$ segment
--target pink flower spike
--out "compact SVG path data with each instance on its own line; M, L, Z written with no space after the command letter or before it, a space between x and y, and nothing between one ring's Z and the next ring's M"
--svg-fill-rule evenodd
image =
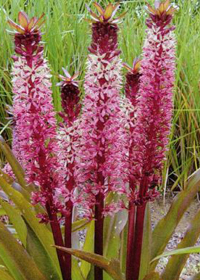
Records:
M86 195L88 202L86 206L87 212L93 212L96 207L102 203L106 195L110 192L116 192L122 200L121 194L126 192L126 184L128 168L127 155L127 132L125 128L126 124L126 118L121 109L122 101L119 93L121 88L122 78L120 73L122 65L119 56L120 52L117 48L117 35L118 29L117 25L112 22L105 22L111 18L113 12L116 7L110 4L105 10L104 19L99 16L99 22L92 23L92 42L89 48L90 53L88 57L84 88L86 92L79 130L81 135L80 142L80 147L77 156L78 157L76 175L77 181ZM104 11L97 7L100 14Z
M139 187L138 200L142 204L151 197L151 189L157 187L161 182L161 173L169 139L171 124L173 104L173 96L175 61L175 48L176 44L173 30L175 26L168 26L172 19L172 15L168 15L165 13L171 2L167 0L160 4L158 8L155 6L155 16L150 15L146 22L148 27L146 32L147 34L143 49L143 58L141 62L141 71L139 94L136 113L137 117L135 125L133 142L135 142L132 172L135 183Z
M41 34L36 27L33 32L31 29L37 23L42 23L43 14L39 19L33 18L29 21L28 16L23 12L19 12L19 22L25 28L30 27L22 34L16 33L14 38L15 42L15 49L18 56L15 57L12 69L12 80L14 97L13 100L13 141L12 145L14 154L25 169L26 178L29 183L33 183L40 189L37 193L37 203L41 203L43 206L50 205L56 214L57 209L53 206L53 198L55 189L63 179L58 172L60 166L57 157L58 148L56 129L56 122L54 109L52 103L51 81L50 80L51 75L46 61L43 57L43 46L41 43Z

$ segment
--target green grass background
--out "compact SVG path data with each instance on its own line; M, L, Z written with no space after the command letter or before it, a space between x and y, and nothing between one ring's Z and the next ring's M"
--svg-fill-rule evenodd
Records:
M60 103L59 90L56 86L57 78L57 73L61 73L61 67L67 67L72 74L75 70L80 72L81 87L83 83L86 57L88 52L86 48L90 45L91 33L89 23L83 20L89 15L85 7L85 3L92 7L92 1L82 0L29 0L25 1L19 0L0 0L0 132L9 142L11 139L11 132L5 109L5 104L12 104L12 94L10 76L10 71L12 63L11 57L13 53L13 37L6 31L9 27L6 21L8 17L15 21L17 20L17 15L20 10L26 11L29 16L40 16L44 11L46 20L43 30L44 34L42 39L45 43L45 52L48 59L53 75L52 79L54 104L57 111L60 111ZM170 185L172 189L184 188L186 180L191 173L199 167L200 144L200 29L200 1L196 0L179 0L171 2L177 5L178 9L173 22L176 26L177 48L177 62L176 79L174 95L174 115L169 150L163 173L163 187L165 191L166 185ZM127 10L127 13L123 21L119 26L120 30L119 35L119 46L122 52L121 55L122 60L131 64L134 57L140 55L145 33L145 20L147 15L145 11L145 1L139 0L121 1L121 11ZM103 0L98 2L104 6L109 1ZM148 0L149 4L154 1Z

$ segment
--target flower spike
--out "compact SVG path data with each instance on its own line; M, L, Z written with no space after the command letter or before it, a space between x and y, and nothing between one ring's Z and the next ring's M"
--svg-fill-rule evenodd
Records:
M55 200L55 193L58 187L63 185L65 178L62 169L61 158L59 154L60 148L57 139L57 125L54 108L52 102L51 79L50 71L46 60L43 55L43 46L40 29L43 23L44 13L37 20L36 16L29 19L25 12L19 12L18 17L19 25L9 19L8 22L11 27L15 29L14 37L15 53L18 54L14 58L12 69L13 101L13 139L12 148L13 152L25 171L25 178L28 183L35 184L36 188L31 197L32 203L36 204L40 203L46 209L46 213L38 213L37 217L40 218L40 222L45 223L50 222L55 244L64 246L60 226L60 214L64 215ZM57 252L62 274L62 279L69 279L66 276L69 271L64 263L63 253Z
M139 91L134 100L134 94L130 94L130 87L127 87L127 94L136 104L135 120L130 151L130 189L131 193L130 197L129 214L129 228L127 250L127 259L126 274L127 280L137 280L139 277L143 236L143 227L145 215L146 202L154 200L158 193L156 189L161 183L162 175L162 170L168 148L169 139L173 109L173 90L175 78L175 40L174 31L175 27L170 25L173 18L169 0L161 2L156 0L154 9L149 5L149 17L146 22L147 27L140 72L141 76L139 80Z

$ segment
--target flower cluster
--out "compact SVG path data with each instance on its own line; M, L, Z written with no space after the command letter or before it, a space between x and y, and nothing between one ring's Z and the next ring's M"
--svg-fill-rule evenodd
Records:
M61 89L61 99L63 111L58 114L63 118L63 122L60 125L58 132L59 154L59 158L61 162L62 170L59 172L63 172L65 180L63 184L56 189L56 196L55 198L58 206L60 203L60 208L63 208L62 213L71 214L72 209L72 205L78 205L80 202L80 197L77 193L74 171L76 163L76 156L78 152L79 144L79 133L78 128L80 120L78 119L80 112L81 108L80 99L80 92L78 87L78 83L75 80L79 73L77 73L71 77L67 70L63 68L65 76L59 75L62 80L57 84Z
M141 62L141 74L139 94L139 99L137 105L137 118L134 131L134 163L133 170L135 185L139 185L139 191L137 196L133 195L133 200L140 204L156 195L155 187L160 183L162 166L165 158L170 130L173 104L172 101L174 78L175 60L175 51L174 26L169 27L168 24L171 22L174 9L170 7L169 1L160 4L157 0L155 10L149 6L150 17L147 21L147 35L143 49L143 58Z
M84 189L84 193L90 197L90 202L87 206L89 212L91 213L96 202L96 198L100 192L104 198L109 191L120 193L126 193L125 182L127 174L126 157L126 133L123 125L124 117L120 107L121 99L119 93L121 87L122 79L120 74L121 68L121 61L118 56L120 52L117 48L117 34L118 28L116 24L108 22L104 17L104 20L95 21L92 25L92 42L89 49L91 54L88 57L87 66L87 70L85 78L85 90L86 94L83 105L83 110L80 127L81 133L81 147L79 153L80 160L78 164L77 174L76 172L78 182ZM110 209L114 209L112 204ZM109 212L107 205L105 208Z
M92 18L92 40L89 50L84 86L85 90L85 95L82 109L80 91L76 80L78 73L72 76L63 68L64 76L60 75L61 102L63 111L58 114L64 120L57 126L54 109L52 104L51 77L47 62L44 58L40 29L43 23L43 15L38 19L34 17L29 19L24 12L20 12L18 16L19 25L8 19L9 25L14 29L15 55L12 71L12 80L14 97L12 110L13 118L13 152L24 168L27 182L35 185L35 191L32 195L33 204L39 203L46 209L46 213L37 215L42 222L50 222L55 244L67 248L72 248L72 227L74 206L79 206L84 212L83 216L95 219L94 234L94 252L103 256L104 216L108 214L112 215L127 207L128 202L129 216L127 246L127 266L126 279L137 280L139 276L146 202L153 199L157 195L156 186L161 182L161 173L166 152L170 130L173 106L172 101L175 61L175 51L174 26L170 25L174 11L169 0L162 2L156 0L154 8L147 4L149 16L146 22L147 26L146 37L143 49L143 58L134 60L133 67L123 64L128 71L126 75L125 96L121 98L120 93L122 84L120 52L118 48L118 23L125 13L114 19L120 4L109 4L103 9L99 4L93 3L99 14L96 14L87 6ZM57 249L63 279L71 279L72 257ZM99 267L94 268L95 279L103 280L103 272ZM61 229L61 224L64 224L64 235Z
M123 65L128 71L126 75L125 92L125 97L123 101L123 106L125 109L127 118L128 138L128 144L129 142L128 151L129 173L129 188L132 194L134 193L136 187L134 177L133 170L132 166L133 167L135 163L135 157L134 150L135 144L134 140L135 130L136 112L139 96L138 91L139 93L140 78L141 74L139 72L141 60L137 58L133 62L133 66L132 68L128 65L124 63Z
M18 31L15 34L15 49L18 56L14 57L14 62L12 70L12 80L14 97L13 102L14 127L13 144L13 149L17 157L25 169L27 181L33 183L41 189L38 192L34 193L32 198L34 203L40 202L43 206L50 205L52 211L56 211L53 205L53 197L54 191L60 180L58 172L57 172L59 165L56 155L58 151L58 146L56 142L56 122L55 115L52 103L52 97L50 77L51 77L47 63L43 56L43 47L40 42L41 36L40 29L42 16L38 21L35 17L29 20L25 13L19 12L19 22L22 26L19 26L9 20L10 25ZM41 217L44 222L48 217Z

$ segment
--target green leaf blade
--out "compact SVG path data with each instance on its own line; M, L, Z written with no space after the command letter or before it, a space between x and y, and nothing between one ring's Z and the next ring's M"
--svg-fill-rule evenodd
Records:
M155 259L157 255L161 255L165 248L175 229L182 217L185 212L200 189L200 169L198 169L190 178L187 184L187 188L182 191L177 195L168 212L158 223L153 231L152 238L151 259ZM152 262L151 265L150 270L153 271L158 263L158 258L157 261Z
M90 252L92 253L94 250L94 221L91 221L86 233L85 242L83 247L83 251ZM87 277L89 273L91 268L91 264L90 263L86 261L82 261L81 264L80 268L83 276L84 278L88 278Z
M29 254L34 260L41 272L46 276L47 276L47 279L56 280L60 279L59 278L59 276L54 266L51 265L51 260L49 256L46 251L42 245L40 241L37 237L35 233L32 229L28 224L26 224L27 228L27 238L26 242L27 244L26 249Z
M200 246L195 246L197 247L190 247L179 249L174 250L167 252L163 253L163 254L158 256L154 258L151 262L153 262L163 257L166 257L176 255L185 254L200 253Z
M36 217L36 212L35 212L33 207L22 195L22 194L15 190L1 177L0 178L0 185L3 190L15 204L18 208L20 210L21 214L26 222L35 233L37 237L46 251L51 261L51 265L54 266L59 276L60 275L61 275L59 263L57 257L56 250L51 246L55 243L54 242L52 234L49 230L46 225L39 223L39 221Z
M170 276L174 279L172 280L178 280L183 269L189 256L189 254L181 254L179 255L173 255L169 260L162 274L162 276L163 280L168 280ZM176 249L183 249L189 247L191 247L195 245L200 234L200 211L199 211L191 222L189 227L184 237L181 242L177 245Z
M46 278L40 271L32 259L27 253L25 250L17 241L1 222L0 223L0 240L1 250L3 247L4 253L4 257L0 256L2 257L4 262L8 265L8 269L10 269L10 273L17 279L42 280L47 280ZM12 265L14 265L14 268L16 272L16 267L19 271L20 272L15 275L12 274L13 272L10 267L9 260L12 260ZM4 258L6 254L7 258ZM19 277L20 273L22 277Z
M10 274L7 273L4 269L0 268L0 279L3 280L14 280L14 278L12 278Z
M22 218L20 214L12 205L7 202L0 199L0 203L6 212L10 220L17 232L20 240L25 247L26 247L27 229L23 219Z

